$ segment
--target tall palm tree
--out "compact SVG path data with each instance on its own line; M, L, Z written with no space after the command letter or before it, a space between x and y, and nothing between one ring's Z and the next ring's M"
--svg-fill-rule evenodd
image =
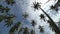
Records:
M53 20L52 19L41 7L40 5L36 6L38 2L36 2L34 8L40 8L44 14L45 14L49 19L50 20L49 24L51 24L50 26L52 27L53 30L58 34L60 34L60 31L59 29ZM35 6L36 6L36 7Z

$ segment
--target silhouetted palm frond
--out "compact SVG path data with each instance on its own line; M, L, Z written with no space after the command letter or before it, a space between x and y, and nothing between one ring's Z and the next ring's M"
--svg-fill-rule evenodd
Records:
M33 8L38 10L40 7L41 7L39 2L35 2L34 4L33 2Z
M42 18L45 22L45 18L44 14L41 14L40 17L41 20Z
M44 32L44 31L43 27L39 25L40 32Z
M31 23L33 27L37 24L36 23L33 19Z
M58 11L58 8L54 6L51 6L51 9Z

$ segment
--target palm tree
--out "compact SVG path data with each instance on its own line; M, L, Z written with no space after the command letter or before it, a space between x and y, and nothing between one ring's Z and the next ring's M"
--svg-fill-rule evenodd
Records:
M23 33L21 34L29 34L29 29L26 27L25 26Z
M33 19L31 23L34 28L36 24L36 23Z
M34 3L33 4L33 8L38 10L39 8L40 6L41 8L40 3L36 2Z
M33 30L32 31L33 31L33 33L35 33L35 25L36 25L36 22L33 19L31 23L33 27ZM33 31L34 30L34 31Z
M43 27L39 25L40 32L44 32L44 31Z
M42 18L45 22L45 18L44 14L41 14L40 17L41 20Z
M37 9L41 9L44 14L50 19L48 20L47 21L55 32L58 34L60 34L60 30L59 29L55 23L52 19L41 7L40 3L36 2L32 4L34 5L33 8L39 10ZM23 31L24 29L23 34L29 34L29 30L26 26L26 28L20 28L21 24L21 22L18 22L14 24L9 31L9 34L14 34L16 30L17 32L18 30L17 34L19 34L20 31L21 33L22 29ZM6 19L6 23L7 25L11 25L13 21L11 20L15 17L11 15L6 16L8 15L2 16L4 15L1 16L0 14L0 21L4 20L5 19ZM34 29L31 30L30 34L35 34L35 30L34 32L36 23L33 19L31 23L34 28ZM0 11L3 10L4 12L4 9L7 13L10 9L7 7L3 7L1 4L0 6ZM11 5L15 3L13 0L6 0L7 4L11 4ZM40 26L39 25L39 29L41 29L41 31L44 31L42 27ZM22 15L26 18L27 18L28 14L26 14ZM44 15L41 14L41 16L40 14L41 18L45 18ZM54 6L53 8L55 8Z
M55 23L52 19L41 7L42 6L37 6L33 8L40 8L44 14L48 17L51 22L48 23L52 25L50 25L54 31L58 34L60 34L60 30L59 29ZM39 3L37 2L34 4L37 5L36 3Z

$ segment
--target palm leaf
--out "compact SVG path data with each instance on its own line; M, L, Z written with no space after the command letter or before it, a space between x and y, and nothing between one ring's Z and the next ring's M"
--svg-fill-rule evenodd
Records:
M32 30L31 29L30 34L35 34L35 32L36 31Z
M13 23L13 21L15 17L15 15L9 15L5 17L5 20L6 24L4 24L8 26L7 27L12 25Z
M10 8L7 7L3 9L7 12L9 12Z
M39 25L40 32L44 32L44 31L43 27Z
M36 23L33 19L31 23L33 27L37 24Z
M9 30L10 34L14 34L14 33L18 28L21 24L21 22L17 22L10 30L10 32Z
M23 33L24 34L29 34L29 29L26 27L25 26Z
M6 3L9 4L13 5L15 2L14 0L6 0Z

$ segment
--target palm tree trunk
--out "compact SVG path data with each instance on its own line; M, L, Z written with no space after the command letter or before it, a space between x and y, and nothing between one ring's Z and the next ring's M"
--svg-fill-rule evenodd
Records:
M40 8L44 14L48 17L51 22L48 24L52 24L50 25L52 28L56 33L56 34L60 34L60 30L52 19L42 8Z

